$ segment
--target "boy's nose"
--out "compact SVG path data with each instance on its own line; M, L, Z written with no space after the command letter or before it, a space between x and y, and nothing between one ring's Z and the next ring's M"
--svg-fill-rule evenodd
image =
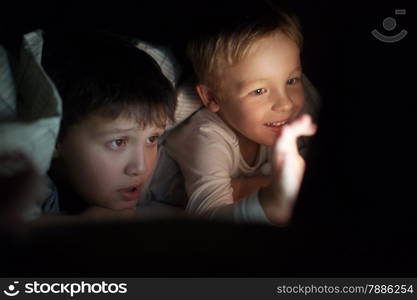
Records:
M272 106L272 110L278 112L288 112L292 110L294 105L294 104L290 97L285 93L286 94L281 94L276 96L275 100Z
M145 173L147 168L146 164L147 164L145 156L145 151L144 153L143 149L138 149L131 154L127 165L125 169L125 173L130 176L137 176Z

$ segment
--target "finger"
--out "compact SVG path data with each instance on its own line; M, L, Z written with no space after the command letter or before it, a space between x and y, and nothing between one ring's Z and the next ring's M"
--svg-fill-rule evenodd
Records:
M298 118L293 122L287 125L285 129L287 129L287 134L291 134L295 137L305 136L309 136L315 134L317 127L313 122L311 116L307 114L304 114Z
M304 114L289 124L285 125L283 129L279 138L277 139L275 147L275 152L283 152L296 151L297 147L296 142L298 137L303 136L307 136L314 135L318 127L312 122L312 118L308 114Z

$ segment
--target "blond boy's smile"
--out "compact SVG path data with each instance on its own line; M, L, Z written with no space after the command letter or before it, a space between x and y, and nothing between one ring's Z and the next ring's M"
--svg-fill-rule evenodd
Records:
M264 124L267 127L278 136L281 132L284 126L288 123L288 118L287 120L281 121L268 122Z

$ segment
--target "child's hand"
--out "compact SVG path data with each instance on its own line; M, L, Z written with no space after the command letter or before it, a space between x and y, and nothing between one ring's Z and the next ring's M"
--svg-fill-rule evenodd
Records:
M301 136L307 136L314 135L316 131L316 125L312 123L311 116L304 114L291 123L285 126L277 140L273 150L271 165L272 169L272 183L270 187L261 192L265 195L260 199L266 214L271 221L275 223L287 223L291 217L294 203L297 197L302 180L305 168L305 163L298 151L297 144L297 138Z

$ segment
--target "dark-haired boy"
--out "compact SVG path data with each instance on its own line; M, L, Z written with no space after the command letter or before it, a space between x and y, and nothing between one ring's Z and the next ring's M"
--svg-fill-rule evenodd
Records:
M47 42L43 65L48 74L56 85L63 101L63 116L55 153L48 174L52 181L52 189L48 198L42 205L42 213L47 214L79 214L93 211L100 214L114 211L131 213L135 210L137 203L157 162L158 137L162 135L167 121L173 121L176 103L176 93L171 83L163 74L157 63L147 54L129 43L115 37L86 35Z

